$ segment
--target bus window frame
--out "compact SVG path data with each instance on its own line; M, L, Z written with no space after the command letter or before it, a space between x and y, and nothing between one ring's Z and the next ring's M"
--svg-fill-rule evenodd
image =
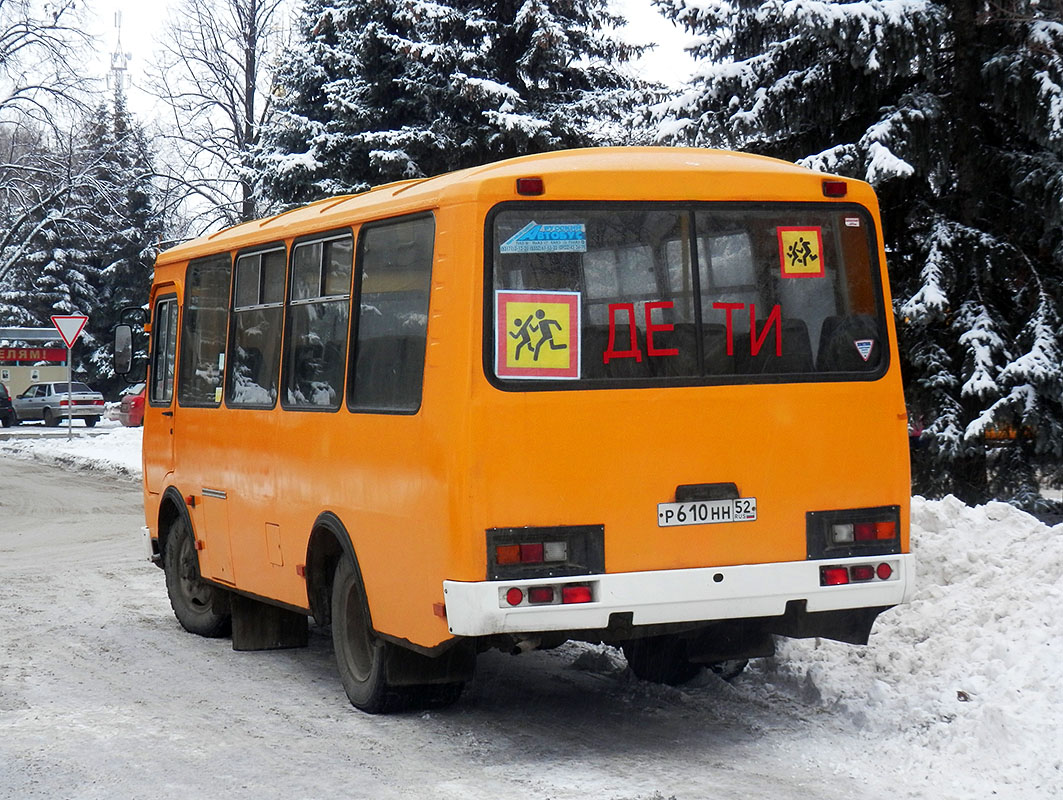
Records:
M343 399L346 392L347 373L351 355L350 325L356 268L357 236L361 225L355 224L302 235L292 240L289 246L286 264L284 309L282 327L281 368L279 374L279 387L280 406L285 412L337 413L345 406ZM293 308L309 304L339 300L343 295L322 295L308 299L293 300L294 258L299 246L338 240L350 237L352 245L351 281L346 295L348 306L347 341L344 350L344 364L340 373L342 382L337 392L341 399L336 406L317 406L288 403L287 396L290 375L291 317ZM325 281L323 268L319 273L319 287L323 292Z
M177 393L177 372L179 365L179 357L178 348L180 336L182 315L182 303L176 291L172 289L172 284L168 291L155 297L152 303L152 308L150 348L151 354L149 360L148 373L146 377L146 400L150 406L157 408L171 408L176 401ZM173 355L174 361L169 400L165 401L155 400L153 390L159 344L158 317L159 308L164 304L170 302L174 304L176 311L174 318L175 327L170 330L169 334L173 342Z
M228 341L235 270L234 253L228 249L197 257L189 260L185 267L183 294L180 304L179 319L179 334L176 363L174 399L179 408L207 408L214 409L223 407L226 387L225 382L227 366L223 365L220 371L220 387L222 391L221 399L216 402L191 402L181 399L182 362L185 347L184 324L187 316L190 293L190 284L189 275L194 265L204 262L226 258L229 262L229 292L225 302L226 316L225 332L226 338L221 351L227 358L229 343Z
M483 225L482 370L487 382L496 389L510 393L717 386L726 387L735 386L795 384L819 384L880 381L885 378L891 367L891 353L894 346L888 321L893 309L886 307L879 250L881 243L876 218L866 206L850 201L836 203L817 200L747 201L666 200L538 201L516 201L498 202L487 211ZM494 224L496 216L506 211L563 210L598 210L614 208L620 211L648 206L687 215L691 221L691 252L699 285L701 271L696 222L698 210L731 210L780 205L798 205L813 211L850 212L861 216L868 239L869 268L876 307L881 311L882 333L885 344L878 369L868 371L749 374L736 381L733 376L707 374L698 376L639 378L583 378L574 380L499 378L494 372L495 327L494 322ZM701 323L701 302L694 302L694 310ZM699 354L699 368L704 365Z
M229 375L232 368L232 350L235 346L236 323L238 311L280 308L281 338L277 356L282 360L277 370L278 386L278 397L280 392L285 330L287 319L289 261L291 256L283 239L238 250L233 254L227 341L226 347L225 374L223 378L223 398L224 406L229 409L246 409L269 410L276 407L277 399L268 404L240 403L232 402L229 395L230 387ZM237 307L239 265L240 259L252 256L262 257L270 252L281 252L285 253L284 287L280 301ZM259 300L264 287L260 260L259 275Z
M354 405L352 395L355 381L357 338L361 320L362 276L364 258L363 239L367 231L422 219L430 219L433 225L432 240L432 256L429 266L428 307L424 341L426 358L428 337L427 325L431 318L432 275L434 274L438 228L438 222L434 209L419 211L373 220L360 226L355 243L354 287L352 297L352 314L348 348L347 383L345 390L345 405L350 413L357 414L396 416L417 416L423 407L425 365L422 360L421 387L417 407L412 409L390 408L366 408Z

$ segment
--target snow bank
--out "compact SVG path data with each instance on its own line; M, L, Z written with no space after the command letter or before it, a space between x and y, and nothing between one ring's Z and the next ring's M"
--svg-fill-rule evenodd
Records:
M819 707L840 711L869 738L883 763L893 763L926 776L949 774L954 797L1019 796L1024 790L1042 798L1063 793L1063 717L1054 698L1063 681L1063 525L1052 528L1002 502L971 508L952 497L934 502L915 497L912 508L912 549L917 561L917 590L911 603L880 615L867 648L814 640L782 642L776 657L761 666L768 693L773 690Z
M68 466L76 469L105 471L140 479L142 468L141 452L142 428L127 428L105 420L91 430L74 425L68 441L68 432L64 427L58 430L23 424L13 433L6 431L7 436L0 438L0 455Z

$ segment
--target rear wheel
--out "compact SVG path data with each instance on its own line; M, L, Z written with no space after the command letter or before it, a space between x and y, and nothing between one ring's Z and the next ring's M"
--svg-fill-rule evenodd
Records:
M100 419L100 417L86 417L84 420L86 427L91 428L95 426Z
M331 602L333 644L341 680L351 704L363 711L374 714L396 709L405 703L406 695L387 685L385 671L388 648L393 646L373 635L365 590L357 568L350 556L342 556L334 574Z
M203 580L200 573L194 537L188 524L182 517L172 524L165 547L164 564L167 590L174 613L181 625L188 631L202 636L214 638L226 636L231 629L231 618L227 608L225 590Z
M660 636L633 640L623 643L622 648L630 668L638 678L652 682L674 685L685 683L695 677L701 671L701 666L688 660L685 640L672 636Z
M44 408L43 415L44 424L48 427L57 427L59 424L59 419L53 410L49 408Z

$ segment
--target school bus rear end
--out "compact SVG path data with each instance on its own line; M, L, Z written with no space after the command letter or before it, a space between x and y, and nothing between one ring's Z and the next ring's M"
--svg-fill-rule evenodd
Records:
M597 158L560 155L495 171L478 198L485 223L482 325L470 345L483 356L473 373L469 447L462 446L460 471L468 475L466 523L476 556L445 582L448 629L461 636L509 636L514 643L573 636L619 643L652 635L655 647L684 641L683 657L709 662L765 653L772 632L864 642L877 612L903 601L909 592L908 523L909 482L905 415L875 196L864 183L830 178L767 159L693 151L601 151ZM521 327L540 312L557 325L528 336ZM519 195L523 183L536 194Z

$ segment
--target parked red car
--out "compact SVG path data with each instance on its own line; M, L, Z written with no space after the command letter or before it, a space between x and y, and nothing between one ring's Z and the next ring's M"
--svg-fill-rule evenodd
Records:
M134 427L143 425L145 395L146 385L142 383L131 386L122 393L119 411L119 419L122 425Z

